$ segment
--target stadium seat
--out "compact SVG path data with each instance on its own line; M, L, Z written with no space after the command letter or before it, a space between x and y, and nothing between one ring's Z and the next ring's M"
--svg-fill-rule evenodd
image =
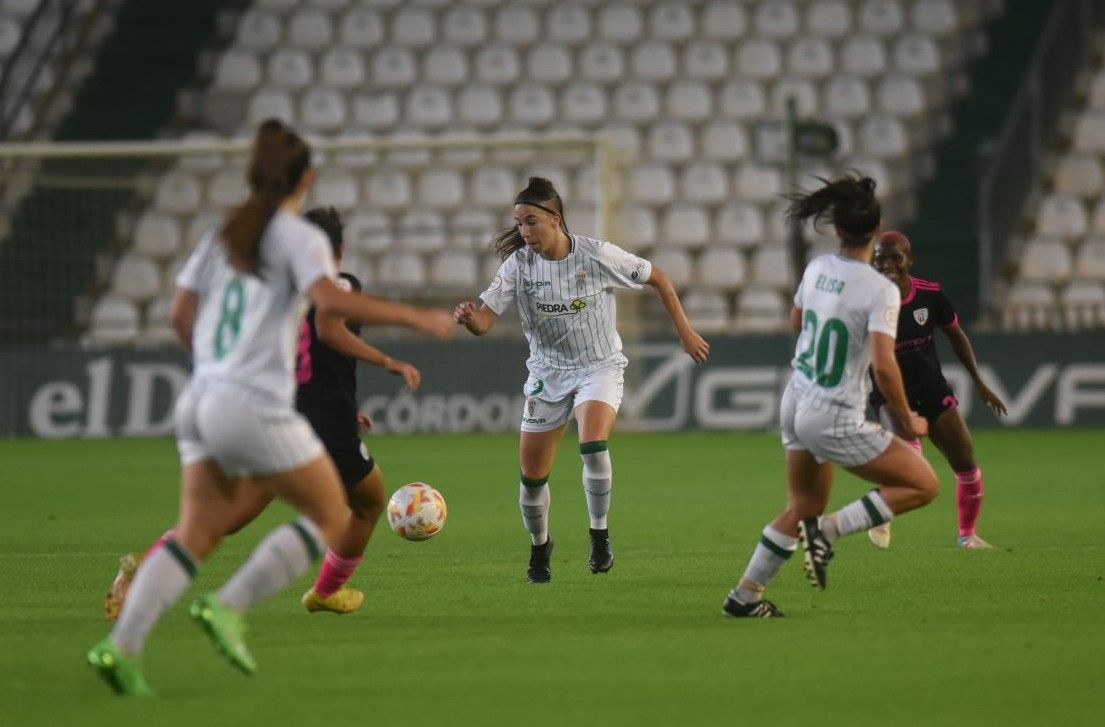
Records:
M671 170L668 166L661 164L644 164L634 167L630 172L629 188L633 199L639 202L651 204L662 204L670 202L675 196L675 181Z
M903 157L908 150L908 139L905 129L897 119L883 114L876 114L863 119L858 128L859 147L866 153L878 159L889 159Z
M375 55L372 62L371 71L372 81L379 87L390 89L397 89L404 88L415 82L417 75L417 68L414 56L410 50L394 46L380 49Z
M277 51L269 57L267 75L268 83L275 88L295 90L305 88L314 81L314 69L310 54L300 49L286 48Z
M300 99L299 122L303 129L309 132L321 132L325 133L338 131L347 124L347 110L344 96L340 93L329 88L321 87L309 89Z
M686 251L671 247L667 247L662 244L651 254L645 256L654 266L663 270L668 276L675 288L682 289L691 284L693 277L693 270L691 258Z
M526 45L536 40L540 31L540 23L537 13L531 8L520 5L507 4L497 11L494 24L496 39L505 43L517 46Z
M440 88L429 86L415 87L407 96L405 112L405 118L412 127L423 129L438 129L450 123L454 118L449 93Z
M732 201L717 211L714 227L714 239L720 242L728 243L741 247L752 247L760 244L766 240L766 230L764 217L760 207L752 203L740 201Z
M354 123L371 131L381 131L389 129L398 123L401 115L399 101L396 95L391 93L374 93L372 94L355 96L353 100L353 117Z
M724 45L717 41L703 40L697 40L687 45L683 53L683 66L685 76L690 79L704 81L718 81L727 77L729 72L729 57Z
M576 82L568 85L561 93L560 113L558 118L568 122L592 127L607 118L607 101L605 92L596 85L584 82Z
M180 226L175 217L151 211L142 215L135 226L134 235L134 250L145 257L161 260L167 259L178 253L181 247L181 240L182 236Z
M744 255L736 249L721 247L708 247L699 256L697 262L697 279L700 285L708 289L726 292L731 292L737 290L744 284L746 272Z
M107 345L132 343L139 335L139 316L137 307L129 300L108 296L100 299L93 307L90 318L89 342L94 345Z
M470 252L455 250L448 250L434 256L430 264L429 277L429 284L443 288L466 291L476 288L479 283L479 267L475 255Z
M577 44L587 40L591 34L591 18L587 9L578 5L557 3L553 5L546 18L547 35L553 42L569 44Z
M845 41L839 55L840 61L840 70L844 73L866 77L882 75L886 70L887 64L886 50L881 40L873 36L852 36Z
M883 77L877 85L878 108L883 112L899 118L913 118L924 114L928 109L921 83L914 77L898 75Z
M737 300L734 330L743 333L775 333L787 330L789 325L788 318L789 307L783 297L777 290L759 286L750 286L743 290Z
M556 84L566 82L572 78L572 55L565 46L547 43L540 43L535 45L528 51L526 59L526 75L529 80L543 83ZM583 48L583 56L581 63L584 80L605 80L588 75L587 59L597 49L605 46L589 46ZM622 75L620 67L618 76Z
M917 76L926 76L939 72L941 68L940 52L936 44L931 37L915 33L911 33L901 37L894 43L893 50L894 66L900 71L907 74Z
M739 198L755 201L768 201L776 199L783 191L782 174L778 168L751 163L744 163L738 168L735 178L735 193Z
M853 27L851 6L843 0L823 0L807 4L806 17L806 30L813 35L833 39L839 39L849 33Z
M398 242L399 247L408 250L419 252L430 252L440 250L446 246L446 231L443 219L439 213L428 210L412 210L401 215L397 226Z
M154 208L165 212L176 213L191 213L199 207L201 200L201 186L193 175L183 172L173 172L160 179L155 190L154 199Z
M257 51L270 50L279 44L283 35L283 29L282 24L278 17L269 12L259 9L248 10L242 17L238 29L236 46L240 48Z
M502 228L504 224L497 221L495 215L484 210L465 208L455 214L451 220L449 227L451 245L462 248L476 249L485 247L498 229Z
M308 0L308 4L312 7L331 13L339 12L346 9L351 5L355 4L356 0Z
M410 291L422 288L426 285L426 273L424 261L417 253L406 251L390 251L385 253L379 258L377 266L377 283L386 288Z
M823 38L813 37L802 37L793 42L789 47L788 58L789 71L792 75L805 78L821 79L833 75L835 62L833 51L829 42Z
M111 289L114 296L141 303L149 300L161 292L161 278L158 265L148 257L131 252L126 254L117 262L112 277Z
M366 8L353 8L343 16L339 24L339 32L341 43L349 47L363 50L375 47L381 43L385 35L385 25L378 13Z
M642 43L632 50L630 64L633 76L637 78L657 82L663 82L670 81L675 77L677 65L676 54L671 44L653 40L649 40Z
M491 126L500 123L504 112L502 97L494 88L483 86L466 86L460 93L458 104L459 118L463 123L478 127Z
M728 121L715 121L707 124L700 130L700 150L703 158L721 161L734 161L747 158L749 151L749 141L747 132L744 125Z
M500 44L487 46L477 53L475 63L477 78L480 82L493 85L502 85L511 84L519 80L521 70L520 63L517 53L512 47Z
M729 198L728 180L727 175L722 165L709 161L698 161L690 164L685 168L681 176L680 185L681 194L683 199L690 202L710 204L723 202Z
M256 56L252 52L229 50L221 56L216 66L213 84L213 88L230 91L243 91L250 90L259 84L261 79L261 68Z
M695 289L688 292L682 300L686 314L693 325L700 333L716 333L725 331L729 325L729 305L724 295L717 293Z
M866 83L861 77L845 75L836 75L826 84L824 92L824 108L829 115L841 119L852 119L864 117L871 112L871 97Z
M257 8L280 14L285 14L299 6L301 0L256 0L255 4Z
M951 0L918 0L911 5L910 19L912 27L920 32L931 36L942 37L948 35L957 29L958 23L955 7Z
M627 204L620 207L618 220L616 228L619 234L618 243L626 249L633 251L654 245L659 241L658 225L654 211L649 207L637 204Z
M459 48L448 46L437 46L425 52L423 63L423 73L425 81L429 84L448 87L460 85L468 79L468 64L466 55Z
M352 275L360 281L363 290L372 290L376 288L374 266L370 257L351 251L344 254L339 266L341 271Z
M703 122L713 115L713 107L711 90L707 84L697 81L685 80L675 82L669 87L666 100L667 117L678 120Z
M291 96L285 91L277 89L263 89L253 94L250 100L247 111L247 122L250 129L254 128L266 119L275 118L292 125L297 121Z
M246 186L243 172L241 168L223 168L211 177L207 182L206 197L209 206L219 209L224 209L241 203L245 198L248 191Z
M411 7L407 6L396 12L392 19L391 26L391 42L404 47L419 49L434 45L436 38L436 28L435 19L432 12L418 7Z
M727 82L721 87L719 95L719 109L722 115L729 118L744 120L755 120L767 114L767 98L763 87L759 82L749 79L737 78Z
M332 168L328 168L323 170L318 179L311 189L311 195L315 205L332 206L345 213L358 206L360 199L357 180L350 174Z
M331 43L333 35L333 30L330 18L327 14L315 11L305 10L294 13L288 21L286 42L290 47L311 50L321 50Z
M1002 325L1004 329L1015 330L1046 329L1057 327L1059 321L1059 313L1054 293L1048 286L1036 283L1022 283L1014 286L1003 299L1002 314Z
M1075 123L1073 146L1076 151L1101 153L1105 152L1105 112L1092 111L1086 111L1079 115Z
M1101 283L1092 281L1075 281L1066 286L1060 294L1059 299L1066 325L1069 329L1090 328L1099 328L1105 325L1105 288Z
M1067 154L1059 160L1055 178L1055 192L1077 195L1083 198L1094 197L1100 197L1105 190L1105 171L1102 166L1102 162L1098 157L1080 154Z
M616 117L622 121L640 123L654 120L660 113L660 99L655 87L650 84L638 82L630 82L618 86L614 92L614 108Z
M461 172L455 169L437 168L423 172L418 179L417 188L418 206L423 205L431 209L451 209L461 206L464 202L464 182Z
M649 23L652 37L674 42L686 40L691 37L695 30L694 11L684 3L672 0L668 0L653 7L650 14Z
M357 211L346 222L344 233L346 245L350 250L365 253L376 253L390 249L394 242L390 218L386 213L369 211Z
M1020 257L1020 271L1022 280L1028 282L1058 283L1070 280L1072 269L1072 261L1067 245L1060 241L1039 238L1028 241Z
M777 43L767 39L758 37L753 37L742 42L737 50L736 61L738 73L744 78L759 79L772 79L780 75L783 69L783 60L782 53Z
M904 25L904 14L901 3L896 0L864 0L859 11L859 19L861 28L865 31L880 36L892 36L902 32Z
M756 283L763 286L779 289L789 290L795 285L796 279L793 273L793 267L786 246L774 244L759 247L753 251L751 263L751 279Z
M556 114L556 104L554 95L549 88L535 84L526 84L518 87L511 93L508 105L513 120L528 127L542 126L551 122Z
M321 58L320 65L321 82L325 85L340 89L353 89L363 85L366 77L365 67L360 53L349 48L335 48L325 52Z
M482 12L478 8L462 5L457 5L449 10L445 15L443 21L443 34L446 42L464 47L470 47L483 44L487 40L488 29L486 20Z
M1044 197L1041 202L1036 222L1036 232L1041 236L1073 241L1086 235L1089 229L1089 219L1084 205L1080 199L1073 195L1051 194Z
M1088 280L1105 281L1105 238L1090 238L1080 245L1075 258L1073 274L1076 279Z
M747 15L741 4L732 0L713 0L704 6L701 12L701 33L708 38L724 41L734 40L744 35L747 27Z
M710 228L708 212L701 206L684 203L678 203L670 207L662 214L661 227L662 244L680 247L699 247L710 241Z
M140 342L149 345L166 345L178 342L176 333L170 322L170 313L172 301L172 297L163 296L155 299L147 305L141 330Z
M497 210L506 210L517 192L515 176L509 169L502 167L483 166L477 169L472 174L470 187L472 200L476 205Z
M757 3L754 18L754 25L755 33L758 37L781 39L789 38L797 34L800 22L800 15L795 4L787 0L773 0L775 1Z
M643 36L643 20L639 8L633 5L625 3L615 3L603 6L600 12L598 24L599 30L598 39L618 43L630 43L635 42Z
M583 80L602 83L608 83L621 79L625 74L625 62L621 48L611 43L586 44L581 50L579 62L579 70Z
M367 190L368 201L372 206L382 209L393 210L407 207L412 202L412 192L410 178L406 173L396 170L381 170L370 175L367 184Z
M190 218L182 238L183 246L181 251L185 254L191 252L202 238L221 224L224 218L224 212L204 212ZM165 280L170 284L175 280L175 276L169 276Z
M771 112L779 118L785 117L788 100L793 99L795 100L798 117L803 118L815 115L820 105L816 86L813 81L803 78L785 77L778 80L771 89Z

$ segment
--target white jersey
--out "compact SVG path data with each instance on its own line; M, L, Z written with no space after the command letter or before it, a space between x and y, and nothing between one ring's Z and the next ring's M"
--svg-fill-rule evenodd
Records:
M281 403L293 404L295 390L294 369L300 323L308 305L305 291L321 277L336 277L336 269L328 239L318 227L295 215L280 209L268 225L260 244L258 275L245 274L232 267L216 230L208 233L195 249L176 279L177 286L199 293L199 307L192 338L195 380L210 378L232 381L246 388L263 392Z
M484 304L497 314L502 314L511 302L517 302L523 331L529 344L530 354L527 364L531 369L575 369L611 362L624 362L621 340L616 328L615 288L639 290L650 278L652 267L650 262L608 242L578 235L570 235L572 249L565 258L558 260L545 259L528 248L517 250L504 261L490 285L480 296Z
M806 268L794 299L794 305L803 311L802 327L791 364L795 372L791 380L800 399L831 401L859 409L865 408L870 385L867 373L870 363L869 333L876 332L895 337L901 298L898 287L866 263L836 254L817 256Z

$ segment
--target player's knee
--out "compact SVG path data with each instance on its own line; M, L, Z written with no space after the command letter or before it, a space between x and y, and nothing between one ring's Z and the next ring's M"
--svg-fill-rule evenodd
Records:
M612 465L606 440L598 440L587 442L581 442L579 446L583 465L583 476L589 479L610 479L612 475Z
M935 500L939 493L940 486L939 480L931 466L926 466L918 475L916 489L918 495L926 505Z

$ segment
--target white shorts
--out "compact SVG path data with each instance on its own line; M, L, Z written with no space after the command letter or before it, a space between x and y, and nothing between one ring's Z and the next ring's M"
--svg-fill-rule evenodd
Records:
M866 420L864 411L841 403L822 400L801 398L788 383L780 402L781 439L785 450L808 450L819 463L831 462L847 467L859 466L875 459L890 446L894 436L877 423Z
M523 388L525 396L521 421L521 432L541 432L553 430L565 424L571 417L575 408L586 401L600 401L610 405L617 413L623 397L625 363L578 371L558 371L543 373L539 376L531 372Z
M206 381L190 383L177 400L174 414L178 447L182 465L213 457L229 476L263 475L289 471L306 464L324 453L324 447L307 420L290 405L282 405L232 383Z

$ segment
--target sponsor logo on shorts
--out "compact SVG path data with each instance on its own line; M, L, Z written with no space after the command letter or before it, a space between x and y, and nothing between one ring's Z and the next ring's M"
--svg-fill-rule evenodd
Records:
M527 424L543 424L547 423L547 418L540 418L524 417L523 422Z

